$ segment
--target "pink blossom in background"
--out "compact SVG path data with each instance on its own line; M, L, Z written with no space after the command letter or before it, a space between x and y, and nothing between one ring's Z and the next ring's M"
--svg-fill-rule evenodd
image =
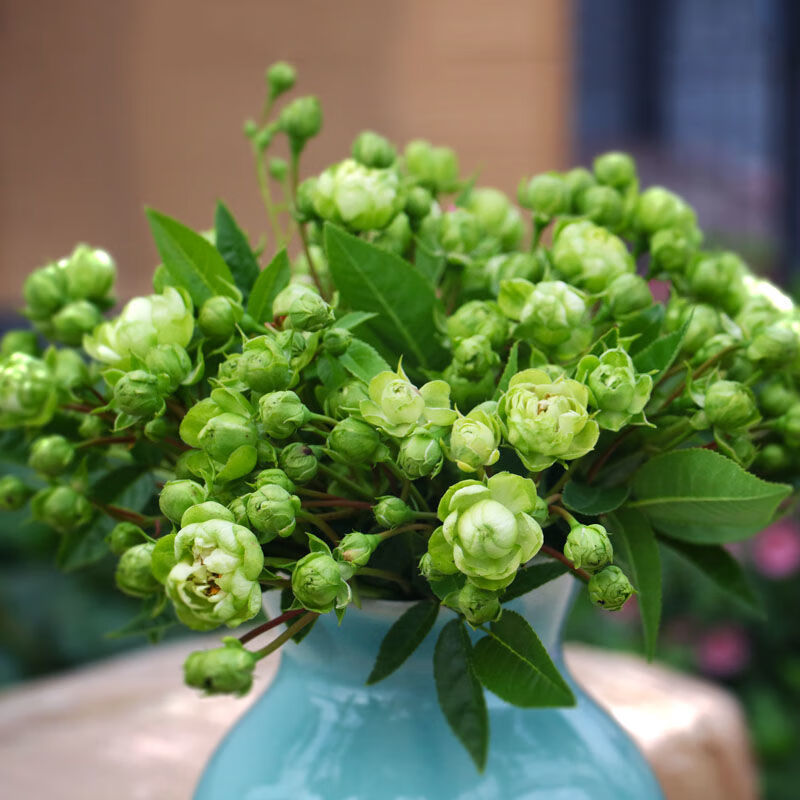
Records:
M795 520L787 518L776 523L763 531L754 539L752 547L752 558L758 570L764 575L773 579L785 578L800 570L800 528Z
M745 669L750 661L751 649L749 640L743 629L737 626L731 625L717 627L705 633L698 643L695 652L698 665L704 673L722 678L734 677Z
M670 289L671 285L669 281L655 280L650 280L648 285L656 302L662 302L666 303L669 299L670 295Z

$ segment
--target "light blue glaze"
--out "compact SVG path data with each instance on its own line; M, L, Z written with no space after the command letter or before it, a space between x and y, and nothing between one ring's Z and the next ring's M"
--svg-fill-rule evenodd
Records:
M373 687L363 685L384 634L406 605L378 600L362 611L349 608L340 629L333 614L321 618L301 645L286 645L276 680L227 735L207 767L195 794L195 800L664 800L654 776L637 748L624 731L569 679L578 699L577 707L567 709L519 710L486 693L492 733L487 771L479 775L438 709L431 664L436 635L453 614L443 609L430 636L396 673ZM561 670L565 671L560 645L560 632L571 601L573 580L565 575L515 602L514 607L531 622Z

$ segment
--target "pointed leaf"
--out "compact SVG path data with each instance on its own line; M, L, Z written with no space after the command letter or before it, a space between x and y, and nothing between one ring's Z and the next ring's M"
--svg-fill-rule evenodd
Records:
M285 247L278 252L272 260L258 276L252 288L247 307L247 312L256 322L260 323L272 321L273 317L272 307L274 299L280 291L288 285L291 275L291 267Z
M629 487L625 486L611 487L599 487L581 483L572 478L565 486L562 495L562 500L565 506L576 513L592 516L610 512L620 507L628 497Z
M246 300L260 272L258 261L250 246L248 239L238 225L227 207L220 201L217 205L215 216L216 247L225 262L228 266L233 277L235 284L242 294L243 300Z
M567 567L559 562L555 561L550 561L540 564L536 564L518 571L514 580L505 590L501 597L501 602L506 603L529 592L562 575L567 571Z
M653 374L654 384L670 368L680 351L688 324L688 320L680 329L667 334L653 341L633 357L634 366L638 372Z
M337 319L334 326L340 328L351 330L377 316L375 312L369 312L353 311L345 314L341 317Z
M503 393L507 390L510 380L519 370L518 358L519 342L515 341L510 349L508 359L494 395L493 399L498 400Z
M557 669L537 635L523 617L515 612L505 609L499 620L491 624L490 634L477 642L473 652L473 666L476 674L484 686L505 701L520 707L546 707L575 705L575 698L570 688Z
M339 362L350 374L368 384L374 376L381 372L392 369L383 358L373 347L359 339L353 339L347 350L339 357Z
M403 613L391 627L381 643L375 664L367 680L367 684L373 684L385 678L401 666L425 638L434 624L439 611L439 604L431 601L423 601L416 604Z
M479 771L484 769L488 754L489 732L489 720L482 688L473 671L470 660L471 648L469 637L460 619L454 619L443 627L436 644L434 658L434 674L440 706L447 721L456 736L463 744Z

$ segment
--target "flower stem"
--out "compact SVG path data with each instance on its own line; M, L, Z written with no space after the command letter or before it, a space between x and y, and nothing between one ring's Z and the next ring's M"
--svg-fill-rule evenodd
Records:
M434 527L432 525L421 523L409 523L390 529L381 532L376 534L382 542L401 533L418 530L430 530Z
M576 568L572 562L556 549L547 545L542 545L541 552L559 561L566 566L569 570L583 581L588 583L591 577L589 573L582 569Z
M313 621L319 615L315 612L307 612L303 613L304 609L299 610L303 615L297 620L285 631L272 642L254 654L257 659L262 659L277 650L297 633Z
M75 445L75 449L97 446L101 446L110 444L125 443L129 443L133 444L137 441L137 437L133 435L127 435L123 436L111 436L99 437L94 439L90 439Z
M306 510L302 510L299 515L299 518L304 519L310 522L318 528L330 539L333 544L338 544L340 540L340 537L326 521L318 516Z
M296 609L287 611L276 617L256 627L239 637L239 641L244 644L277 626L297 617L305 613L305 609Z

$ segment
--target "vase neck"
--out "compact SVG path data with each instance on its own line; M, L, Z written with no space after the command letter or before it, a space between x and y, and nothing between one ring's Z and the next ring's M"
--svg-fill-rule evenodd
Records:
M335 614L322 615L316 622L313 628L299 645L289 642L281 651L287 660L300 662L306 667L322 669L337 679L362 684L373 667L381 642L391 626L413 603L378 600L365 601L362 608L350 607L339 626ZM560 659L560 637L573 596L574 580L568 575L564 575L509 603L505 607L522 614L532 626L553 658ZM406 680L414 680L422 673L429 675L436 641L441 630L454 616L452 612L442 606L430 633L404 664L397 676L404 675ZM270 617L279 614L279 594L270 593L265 596L265 609Z

